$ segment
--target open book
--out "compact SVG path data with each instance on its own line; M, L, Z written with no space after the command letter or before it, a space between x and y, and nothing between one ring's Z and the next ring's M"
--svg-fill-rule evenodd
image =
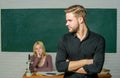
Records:
M38 74L48 76L52 76L57 75L64 74L64 72L52 71L50 72L39 72L35 73Z

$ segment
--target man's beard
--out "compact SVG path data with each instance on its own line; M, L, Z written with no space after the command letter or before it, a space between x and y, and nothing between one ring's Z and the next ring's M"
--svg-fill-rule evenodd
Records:
M80 24L78 23L77 27L71 32L73 33L77 33L78 29L79 31Z

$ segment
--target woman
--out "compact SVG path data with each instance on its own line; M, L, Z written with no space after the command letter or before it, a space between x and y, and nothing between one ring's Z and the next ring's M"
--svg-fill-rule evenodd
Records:
M33 50L33 54L30 58L31 64L30 63L30 68L32 72L43 71L52 71L53 66L52 61L52 57L50 55L46 54L45 49L45 47L43 43L44 42L38 41L34 43Z

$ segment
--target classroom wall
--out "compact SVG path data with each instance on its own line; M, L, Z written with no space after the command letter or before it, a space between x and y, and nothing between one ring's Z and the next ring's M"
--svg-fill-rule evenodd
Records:
M120 64L119 60L120 52L120 34L119 36L120 31L119 32L118 30L120 30L120 21L119 22L118 20L120 20L120 5L119 7L120 1L120 0L68 0L70 1L66 0L50 0L52 1L48 0L0 0L0 9L21 8L65 8L73 4L81 4L85 6L87 8L117 8L117 48L117 52L115 53L106 53L105 57L105 61L104 68L107 68L111 70L112 71L110 71L113 77L111 78L119 78L120 76L119 71L120 73ZM25 64L25 63L27 59L27 54L31 52L23 52L25 53L21 52L0 52L0 76L2 78L22 78L23 73L24 75L26 65ZM1 18L0 20L0 37L1 37ZM1 10L0 12L0 19L1 17ZM108 29L109 31L109 27L108 25ZM0 42L1 42L1 38L0 38ZM0 50L1 51L1 48L0 49ZM1 47L1 45L0 46Z

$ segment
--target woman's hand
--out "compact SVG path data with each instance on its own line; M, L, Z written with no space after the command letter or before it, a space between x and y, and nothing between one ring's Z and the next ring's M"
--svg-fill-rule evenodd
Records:
M40 59L41 56L39 52L36 52L38 58L39 57Z

